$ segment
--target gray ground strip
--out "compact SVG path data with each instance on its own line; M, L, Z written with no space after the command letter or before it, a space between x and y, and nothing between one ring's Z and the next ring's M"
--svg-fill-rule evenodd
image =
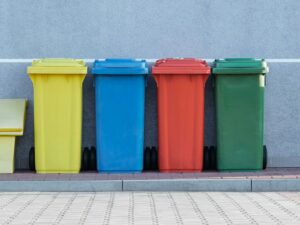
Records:
M0 191L13 192L19 191L24 192L40 191L45 192L70 192L74 191L83 192L94 192L117 191L151 191L155 192L164 191L218 191L234 192L243 191L249 192L276 191L286 192L284 191L300 191L300 179L287 179L284 185L285 179L255 180L255 184L249 179L167 179L153 180L147 179L149 180L107 180L103 181L91 180L71 181L67 180L63 181L62 180L44 181L0 181ZM0 208L5 206L6 203L0 204ZM18 198L16 195L14 198Z
M216 172L194 173L164 173L152 172L132 174L107 174L92 172L76 174L49 174L44 175L27 172L18 172L14 174L0 174L0 191L9 192L30 192L34 191L49 192L89 192L124 191L151 191L155 192L166 191L203 191L250 192L279 191L283 192L294 191L300 191L300 168L268 168L267 170L255 172ZM6 203L2 202L0 208L5 204Z

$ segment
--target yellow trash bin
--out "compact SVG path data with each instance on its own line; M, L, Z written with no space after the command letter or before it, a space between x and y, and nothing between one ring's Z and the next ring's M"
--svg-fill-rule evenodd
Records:
M0 102L0 173L14 173L14 162L15 142L16 136L22 136L24 131L25 118L26 106L27 101L24 99L1 99Z
M34 61L27 71L32 81L34 89L34 124L35 150L34 154L35 158L35 167L37 173L76 173L80 172L81 160L82 114L82 84L87 72L87 68L83 61L71 59L43 59Z

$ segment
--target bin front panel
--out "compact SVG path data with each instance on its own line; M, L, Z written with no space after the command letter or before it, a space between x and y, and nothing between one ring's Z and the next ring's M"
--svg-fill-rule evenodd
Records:
M217 165L219 170L258 170L262 169L263 155L263 127L264 105L264 75L244 75L216 75L216 102L217 136Z
M14 172L15 156L15 141L16 137L14 136L4 136L0 135L0 174L3 173L12 173Z
M158 123L159 159L159 169L164 172L181 171L198 171L202 170L203 158L204 108L204 95L205 83L208 75L190 75L188 74L166 75L154 74L158 87Z
M49 75L45 74L31 74L30 76L33 82L34 90L34 115L35 149L35 155L36 169L38 173L77 173L80 171L81 159L81 139L82 135L81 131L82 125L82 83L85 75L76 74L72 75L65 75L53 74Z
M123 75L117 76L119 75L95 75L96 105L97 151L97 165L99 172L141 172L143 168L144 134L144 115L145 93L145 75Z

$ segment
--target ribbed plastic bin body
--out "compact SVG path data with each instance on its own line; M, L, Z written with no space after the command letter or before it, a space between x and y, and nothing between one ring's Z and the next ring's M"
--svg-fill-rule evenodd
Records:
M27 99L0 99L0 173L14 173L15 155L15 148L16 136L22 136L24 132L25 119L26 111Z
M95 80L96 108L96 126L97 158L97 167L99 172L123 173L128 172L141 172L143 168L144 136L144 121L145 99L145 88L148 71L145 60L140 61L132 59L107 59L103 61L95 61L93 69Z
M82 61L70 59L45 59L34 61L32 65L28 68L28 72L33 83L34 91L34 126L35 148L35 164L37 173L79 173L81 165L81 149L82 127L82 84L87 72L87 68Z
M263 166L263 145L264 113L264 101L265 75L268 71L265 60L253 59L225 59L223 60L216 60L215 64L216 66L213 70L215 77L216 119L217 121L217 169L225 171L261 170Z
M205 61L193 59L163 59L157 61L152 70L152 73L157 83L158 99L158 116L159 170L163 172L186 172L201 171L203 167L204 130L204 116L205 84L210 73L210 69Z

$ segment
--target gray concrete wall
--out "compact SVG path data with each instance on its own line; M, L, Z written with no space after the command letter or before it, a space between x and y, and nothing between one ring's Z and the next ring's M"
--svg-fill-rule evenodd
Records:
M25 136L18 138L16 149L16 168L27 168L27 153L33 142L33 118L32 85L26 74L27 63L21 63L19 59L7 64L2 59L15 59L53 57L96 58L117 57L155 58L172 57L191 57L210 58L233 57L292 58L300 58L300 0L206 0L101 0L39 0L1 0L0 5L0 98L28 98L30 101L27 115ZM300 83L298 75L300 71L300 60L299 63L270 63L270 72L266 89L265 140L269 150L269 165L273 167L284 166L300 166L300 97ZM95 144L94 91L92 85L92 78L89 74L84 84L83 146ZM146 120L145 145L157 145L157 137L156 91L154 81L150 80L147 90L146 101ZM207 84L206 108L205 141L207 145L215 144L214 109L211 82Z

